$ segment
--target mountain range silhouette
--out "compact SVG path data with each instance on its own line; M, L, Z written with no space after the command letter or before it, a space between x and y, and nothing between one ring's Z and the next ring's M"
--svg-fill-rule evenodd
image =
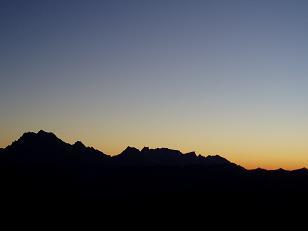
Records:
M37 164L41 165L46 164L50 165L52 164L60 166L66 163L70 165L77 163L84 165L89 164L98 165L96 164L127 166L131 165L134 166L205 166L232 168L243 168L218 155L205 157L192 152L184 154L179 151L166 148L161 148L151 149L145 146L142 150L132 147L127 147L121 154L114 156L110 156L91 147L87 147L80 141L75 142L73 145L66 143L53 134L42 130L37 133L30 132L23 134L21 138L14 142L6 148L1 150L2 155L0 157L5 161L9 161L13 164L28 165L32 165Z
M206 156L198 155L194 152L184 154L179 151L166 148L151 149L145 146L142 150L132 147L128 147L121 153L115 156L110 156L91 147L86 147L82 142L78 141L73 144L66 143L53 134L43 131L37 133L29 132L24 134L10 145L0 150L0 172L1 188L0 195L10 205L15 204L19 205L24 204L51 206L57 204L83 205L108 208L138 208L142 210L162 208L176 210L182 208L189 210L206 207L210 212L222 208L226 211L235 207L245 209L297 208L307 202L308 188L308 170L304 168L292 171L280 169L276 170L268 170L262 169L248 170L220 156Z

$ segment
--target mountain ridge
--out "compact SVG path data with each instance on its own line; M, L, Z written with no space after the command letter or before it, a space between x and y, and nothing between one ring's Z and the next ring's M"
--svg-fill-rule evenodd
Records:
M51 132L46 132L41 129L38 133L32 132L26 132L17 140L2 150L5 152L19 153L24 152L32 153L47 152L54 152L54 156L58 152L77 152L82 153L85 155L96 155L96 159L111 159L115 162L117 162L121 165L178 165L182 166L187 165L229 165L233 167L239 166L218 155L210 156L212 155L207 156L197 155L195 152L183 153L181 151L167 148L153 148L145 147L140 150L134 147L129 146L118 155L110 156L92 147L88 147L80 141L77 141L73 144L66 143Z
M92 147L88 147L80 141L70 144L57 137L54 133L41 130L36 133L34 132L26 132L21 135L21 137L11 143L11 144L4 148L0 148L0 153L2 154L10 152L14 153L17 149L24 152L31 152L33 151L40 152L34 149L41 149L42 153L47 146L50 151L56 153L59 149L63 151L76 152L80 154L84 157L92 155L94 160L113 160L113 164L116 162L121 165L177 165L181 166L190 165L202 165L206 166L213 165L211 166L227 165L253 172L278 172L282 173L287 172L301 173L303 174L308 173L308 169L304 167L302 168L291 170L286 170L281 168L270 170L260 168L248 170L242 166L238 165L219 155L208 155L206 156L194 153L194 151L186 153L182 153L181 151L163 147L155 148L144 147L141 149L129 146L120 153L112 156L104 153Z
M294 171L288 171L280 169L272 171L260 169L249 170L237 165L218 155L201 156L193 152L185 153L167 148L152 148L145 147L140 150L133 147L128 147L116 156L110 156L91 147L87 147L80 141L70 144L60 140L55 134L41 131L37 133L26 133L0 152L0 179L1 185L0 196L6 200L10 207L12 201L18 204L29 203L27 207L35 205L41 205L42 201L59 207L68 202L74 205L87 204L99 209L104 208L139 208L141 212L146 208L156 207L161 208L169 207L172 211L181 211L184 205L188 211L192 209L209 209L242 207L243 211L253 208L273 207L282 208L286 206L293 207L307 201L308 187L308 170L304 168Z

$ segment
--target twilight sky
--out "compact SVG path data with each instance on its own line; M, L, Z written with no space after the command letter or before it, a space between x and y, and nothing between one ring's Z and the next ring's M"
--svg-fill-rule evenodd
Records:
M169 147L186 152L194 150L201 154L219 154L248 168L262 167L267 168L299 168L308 165L308 3L304 1L269 1L221 1L139 0L108 1L80 0L1 0L0 8L0 147L4 147L27 131L37 131L42 129L56 133L59 137L68 142L79 140L108 154L117 154L127 146Z

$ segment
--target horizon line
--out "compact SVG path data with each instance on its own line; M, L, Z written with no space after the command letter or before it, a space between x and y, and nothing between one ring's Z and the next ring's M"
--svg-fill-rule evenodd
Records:
M108 154L92 146L88 146L84 144L85 143L79 140L75 140L73 144L65 141L61 138L59 138L54 132L46 131L41 129L37 132L29 131L25 132L24 131L20 137L16 140L10 141L12 142L5 147L0 147L0 149L4 149L8 147L18 140L25 134L30 133L38 135L40 133L44 133L53 135L57 138L66 143L70 145L72 145L77 142L81 142L85 147L93 148L98 151L102 153L111 157L113 157L119 155L128 148L134 148L141 152L142 150L144 148L148 148L152 150L159 149L167 149L171 150L178 151L183 155L191 153L195 153L197 157L198 156L205 156L203 157L212 156L219 156L226 159L227 160L246 169L251 171L256 170L276 171L277 170L290 171L294 171L304 169L308 169L306 166L301 167L297 168L291 168L293 169L287 168L278 167L276 168L266 168L260 167L250 168L244 167L241 165L235 162L231 161L223 155L219 154L201 154L194 151L184 152L178 149L172 149L174 148L159 146L161 147L155 147L143 146L143 148L142 148L140 148L133 146L128 145L127 147L123 149L120 153L114 154Z

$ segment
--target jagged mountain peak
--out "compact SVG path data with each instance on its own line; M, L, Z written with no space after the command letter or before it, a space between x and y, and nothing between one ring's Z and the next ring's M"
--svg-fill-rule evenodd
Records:
M25 132L21 137L6 148L7 149L21 150L22 151L24 149L28 150L29 149L33 150L38 149L56 149L60 147L62 148L69 145L57 137L54 133L48 132L46 132L42 130L41 129L38 133L32 132Z
M187 158L187 156L192 157L197 157L197 154L193 151L191 152L186 153L184 154Z
M75 148L84 149L87 147L80 141L76 141L73 145Z
M9 158L15 158L15 160L25 164L37 163L38 164L56 163L60 165L65 165L70 166L69 162L73 165L77 162L81 164L92 163L90 164L96 165L96 162L103 159L107 160L110 156L104 154L104 153L93 148L87 147L80 141L76 142L72 145L61 140L53 133L41 130L37 133L33 132L27 132L22 135L19 139L4 149L6 153Z
M133 154L140 153L140 150L134 147L129 146L119 155L128 155Z
M219 155L209 155L205 157L206 160L219 163L230 163L230 161L229 161L223 157L222 157Z
M148 147L143 147L141 151L143 153L151 151L150 150L150 148Z

